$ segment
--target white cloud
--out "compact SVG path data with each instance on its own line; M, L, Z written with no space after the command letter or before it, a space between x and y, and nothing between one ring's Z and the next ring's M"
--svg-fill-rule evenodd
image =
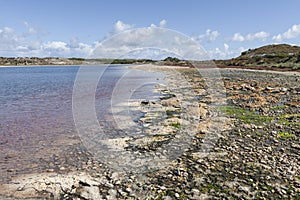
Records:
M93 46L83 43L79 42L77 38L76 42L75 40L76 44L72 44L70 43L75 42L71 40L69 44L61 41L56 41L48 42L44 44L42 44L42 48L43 52L42 53L47 55L57 57L55 56L62 57L60 56L67 57L85 57L89 56L92 52L93 50Z
M270 35L269 33L262 31L260 32L258 32L253 34L249 34L246 36L246 40L250 41L255 40L261 40L263 41L267 39Z
M31 26L30 23L29 23L26 21L24 21L24 26L26 27L27 31L23 33L22 32L22 37L33 37L31 38L35 37L38 38L36 37L41 37L48 34L47 32L37 28Z
M243 37L240 33L235 33L233 37L232 36L232 41L237 41L241 42L245 41L244 35Z
M25 33L16 33L13 29L8 27L0 28L0 50L1 56L26 56L30 57L34 56L41 57L49 56L58 57L77 57L120 58L124 57L141 58L162 59L168 56L175 56L179 58L200 60L210 59L207 53L201 48L199 44L192 39L175 31L160 28L166 25L167 21L162 19L158 25L153 24L145 28L128 30L134 26L118 21L113 27L119 34L115 35L111 35L101 42L96 42L92 44L87 44L81 41L76 37L71 37L68 42L59 40L51 41L43 41L39 32L32 30L28 22L24 22L24 24L27 28ZM219 35L219 31L212 31L208 29L205 34L198 36L202 41L211 42L216 40ZM228 44L224 44L223 47L216 48L213 55L225 57L230 54L231 50Z
M209 52L211 55L211 57L224 58L226 58L232 54L232 52L230 52L229 47L229 45L227 44L223 44L223 47L221 48L218 47L213 50L209 51Z
M8 27L4 27L3 29L0 29L0 48L1 52L5 57L5 52L13 52L16 48L18 45L18 44L22 39L22 38L17 36L14 31L14 30Z
M26 21L24 21L24 25L27 27L29 27L29 23Z
M69 44L67 44L71 47L69 48L78 48L79 47L79 43L80 43L78 38L76 37L72 37L70 40Z
M119 20L115 23L114 28L114 33L119 33L130 29L134 27L133 25L123 23L123 22Z
M28 33L31 34L37 34L38 32L38 31L31 27L28 29Z
M38 31L30 26L28 22L23 22L27 29L25 33L17 33L12 29L8 27L0 29L0 48L1 56L26 56L30 57L34 56L41 57L49 56L58 57L99 57L114 58L130 56L138 58L144 58L161 59L166 57L167 55L174 56L185 59L209 59L208 55L194 40L175 31L171 31L167 29L161 29L167 24L167 20L161 20L157 26L153 24L145 28L128 30L134 27L121 21L117 21L113 27L115 32L120 33L116 35L111 34L101 42L96 42L92 44L87 44L82 42L76 37L72 37L69 42L57 40L53 41L43 41L42 38ZM218 37L219 33L216 31L207 30L205 34L205 41L213 41Z
M29 23L26 21L24 21L24 24L25 26L28 30L28 34L35 35L33 34L38 34L38 30L34 29L36 28L31 27Z
M44 44L43 45L43 49L46 53L47 51L48 56L53 56L60 55L67 56L70 52L70 48L67 47L67 43L59 41L50 41L52 42L48 42Z
M92 57L105 58L117 58L135 55L135 57L144 58L143 56L149 55L149 52L155 52L155 58L165 58L166 54L181 58L188 59L208 59L208 56L198 43L191 39L177 32L166 29L162 29L155 26L149 26L149 27L130 30L108 38L102 42L97 43L95 50L93 53ZM155 51L152 49L156 49Z
M285 39L290 39L298 37L300 34L300 24L296 25L294 25L285 32L281 34L279 34L275 36L273 36L272 40L279 42Z
M50 56L59 57L86 57L90 55L95 47L96 46L86 44L79 41L79 39L75 37L71 38L69 43L62 41L49 41L45 42L41 40L43 33L38 31L30 26L28 22L24 22L25 27L27 28L26 32L20 33L15 32L12 28L8 27L0 28L0 56L9 57L16 57L20 56L27 57L31 57L35 56L40 57Z
M242 51L246 51L245 50L243 47L237 48L231 48L228 44L224 43L223 46L224 47L218 47L208 51L209 55L214 59L227 59L235 57L239 55Z
M159 26L163 28L164 27L165 27L167 23L168 22L164 19L160 21Z
M195 40L201 43L202 42L214 42L220 34L219 32L215 30L216 31L212 31L209 29L207 29L205 34L199 35L198 37L194 37Z
M264 41L268 38L270 34L264 31L259 31L261 32L251 33L244 36L240 33L235 33L231 39L233 41L241 42L248 41L259 40Z
M167 22L165 19L161 20L159 23L159 25L157 25L152 23L149 27L155 28L156 27L164 28L166 26Z
M225 51L228 51L229 49L229 45L225 43L224 42L224 47Z
M84 58L91 55L95 47L94 46L83 43L79 43L77 48L71 49L72 52L70 56L75 57L82 57Z
M44 48L49 49L65 50L68 48L66 46L68 45L64 42L58 41L53 41L51 42L46 42L48 43L44 44Z
M30 57L34 56L41 57L49 56L58 57L101 57L114 58L130 56L142 58L150 57L155 59L164 58L168 55L175 56L186 59L208 59L207 55L195 41L175 31L171 31L167 29L161 29L167 24L167 20L162 19L157 26L153 24L145 28L137 29L131 29L135 26L118 21L114 24L113 29L114 33L120 33L118 34L110 34L101 42L96 42L92 44L87 44L82 42L76 37L72 37L69 42L57 40L53 41L43 41L40 31L38 31L30 26L29 22L24 22L27 31L23 33L17 33L12 29L8 27L0 28L0 48L1 56L26 56ZM214 37L219 33L208 30L206 33L208 37L208 40L214 40Z
M41 47L42 45L40 41L33 41L29 42L29 44L27 46L28 50L37 50L41 49Z
M27 29L23 33L19 33L8 27L0 28L0 50L1 56L26 56L30 57L34 56L41 57L49 56L58 57L77 57L118 58L128 56L134 58L143 58L162 59L168 56L176 56L177 58L203 60L213 58L223 58L234 57L240 53L239 49L233 48L229 42L211 50L207 54L196 41L210 43L217 40L220 34L217 30L212 30L208 29L205 33L195 38L190 38L177 32L161 28L167 25L167 20L161 20L157 25L152 24L145 28L135 29L131 29L135 26L117 20L113 27L113 31L120 34L112 34L112 32L102 41L95 42L91 44L86 44L76 37L71 37L69 41L63 41L59 40L51 41L44 41L40 32L30 26L28 22L23 22ZM244 36L239 33L235 34L235 39L241 41L263 39L268 37L268 33L262 31Z
M3 30L0 30L1 33L6 34L10 34L14 32L14 30L13 29L8 27L4 27Z

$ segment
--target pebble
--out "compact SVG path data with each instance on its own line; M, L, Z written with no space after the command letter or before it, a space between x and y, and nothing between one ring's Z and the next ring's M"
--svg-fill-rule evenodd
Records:
M63 167L58 168L62 171L67 170L65 169L67 168Z
M129 193L129 194L132 193L132 189L130 188L126 188L125 191Z
M191 192L195 195L199 196L200 195L200 191L199 190L194 188L194 189L191 190Z

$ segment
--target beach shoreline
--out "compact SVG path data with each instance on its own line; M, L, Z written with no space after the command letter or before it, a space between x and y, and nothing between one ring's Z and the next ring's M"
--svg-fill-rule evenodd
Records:
M191 68L138 65L130 68L154 71L166 74L167 85L157 87L158 91L163 91L168 98L153 102L139 102L140 108L146 114L139 120L144 124L148 123L150 128L145 137L138 140L127 140L128 151L145 152L155 152L176 135L184 123L182 119L184 112L190 112L187 116L199 115L199 125L188 146L178 157L160 169L152 171L144 172L148 179L142 179L138 174L122 172L115 172L103 163L97 162L91 158L87 162L86 168L82 171L66 172L39 174L33 174L23 180L24 176L19 178L3 188L0 194L12 197L24 197L35 198L65 195L67 197L81 196L87 199L108 198L119 199L164 198L200 199L217 198L238 198L251 199L260 197L269 198L293 198L299 195L299 168L300 164L298 159L300 143L299 139L300 107L299 91L300 85L298 72L284 72L253 70L235 69L230 68L222 69L214 68L220 73L219 80L220 92L225 92L224 99L207 92L207 85L216 79L201 76L201 70ZM208 152L203 151L203 145L212 130L218 130L218 137L212 138L213 143ZM184 109L184 97L190 97L197 98L197 105L191 109ZM163 126L158 136L153 133L155 129ZM165 113L168 118L161 120L161 112ZM187 83L192 87L185 91ZM154 123L155 119L160 119Z

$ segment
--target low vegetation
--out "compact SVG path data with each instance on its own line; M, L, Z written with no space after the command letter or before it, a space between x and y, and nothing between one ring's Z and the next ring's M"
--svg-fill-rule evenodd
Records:
M215 60L215 63L219 66L231 66L264 67L272 69L277 68L281 69L283 68L287 68L295 70L300 68L300 47L296 46L293 46L285 44L280 44L276 45L269 45L254 49L250 49L246 51L241 53L239 57L226 60Z
M246 109L234 106L223 106L219 108L223 113L230 116L242 121L242 122L247 123L260 124L272 121L275 118L267 116L263 116L259 114L255 111L251 111Z
M286 139L295 137L295 135L291 133L287 132L280 132L279 134L278 132L278 137L283 138L281 139Z

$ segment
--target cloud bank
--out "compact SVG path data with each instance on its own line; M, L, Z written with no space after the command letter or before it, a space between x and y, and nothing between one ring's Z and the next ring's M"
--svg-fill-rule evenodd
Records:
M91 53L93 49L93 46L81 42L77 39L73 38L72 37L69 43L62 41L49 41L45 42L41 41L40 37L43 33L29 26L28 22L24 22L25 27L27 28L27 32L19 34L15 32L12 28L6 27L0 30L0 52L1 56L6 57L45 57L49 56L54 57L85 57Z
M212 31L209 29L207 29L205 34L200 35L196 37L193 38L200 43L207 42L212 42L216 41L216 40L219 36L220 34L217 30L213 31Z
M281 34L279 34L275 36L274 35L272 39L277 42L280 42L286 39L290 39L295 38L299 36L300 36L300 24L296 25L294 25L285 32Z
M270 34L264 31L260 31L262 32L251 33L244 36L240 33L236 33L232 36L231 40L234 41L240 42L249 41L257 40L264 41L270 36Z
M300 36L300 24L295 24L282 33L271 36L271 34L265 31L261 31L243 34L238 31L229 37L223 36L219 30L214 30L208 29L203 33L190 38L192 40L187 40L172 34L165 34L163 31L167 25L167 20L163 19L155 24L151 24L144 28L138 28L133 24L126 23L120 20L116 21L111 30L102 41L96 41L89 44L82 41L76 37L72 37L67 41L56 40L52 41L46 41L42 39L47 33L31 26L28 22L24 21L25 32L21 33L16 32L12 27L0 27L0 56L7 57L78 57L87 58L91 57L114 58L129 56L135 58L144 58L159 59L171 55L184 58L204 58L194 53L202 49L200 45L205 46L211 58L222 59L234 57L238 55L245 50L239 43L247 44L249 48L253 48L250 42L256 42L254 44L278 42L284 42L287 40L294 39Z
M185 59L200 60L209 58L205 51L201 48L199 44L192 39L178 32L167 29L161 28L156 26L150 25L149 27L134 29L125 31L119 34L114 35L106 39L105 41L97 43L95 50L93 52L92 57L96 57L123 58L130 58L134 55L135 58L146 58L157 59L163 59L168 56L174 56Z

